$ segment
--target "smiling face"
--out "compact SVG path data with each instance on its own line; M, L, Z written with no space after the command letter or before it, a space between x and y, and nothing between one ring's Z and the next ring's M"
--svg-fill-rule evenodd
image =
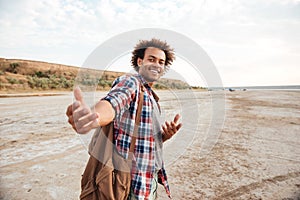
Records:
M137 62L139 67L139 74L149 83L156 81L162 76L164 72L165 64L166 57L164 51L160 49L152 47L148 47L145 51L143 59L139 58L138 58Z

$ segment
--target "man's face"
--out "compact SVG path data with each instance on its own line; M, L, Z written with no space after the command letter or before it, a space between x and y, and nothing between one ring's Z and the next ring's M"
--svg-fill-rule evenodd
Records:
M138 58L137 62L139 67L139 73L147 82L151 83L158 80L163 74L164 73L165 63L166 57L164 51L157 48L151 47L149 47L145 50L144 59Z

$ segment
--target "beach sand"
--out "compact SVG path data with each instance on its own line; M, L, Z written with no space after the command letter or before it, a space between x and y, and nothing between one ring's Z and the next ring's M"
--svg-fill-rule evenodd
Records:
M207 134L210 128L212 107L211 96L209 92L198 92L195 96L199 105L197 105L199 126L196 128L188 123L184 124L182 129L177 136L165 144L166 148L164 151L170 187L174 199L281 199L300 199L300 91L286 91L272 90L256 91L244 91L226 92L225 117L223 127L216 138L215 145L205 154L201 154ZM87 147L91 134L82 136L75 133L67 123L67 119L64 113L68 104L72 103L72 93L59 96L49 96L0 98L1 117L0 122L0 154L1 158L0 167L0 199L10 200L41 199L45 200L49 199L78 199L80 191L80 179L88 158ZM188 107L191 100L187 99L183 105L171 98L169 93L160 91L162 109L166 110L165 115L167 119L178 111L182 113L185 121L189 119L186 115L195 116L195 107ZM162 187L159 187L159 199L167 199ZM103 96L104 92L98 95Z

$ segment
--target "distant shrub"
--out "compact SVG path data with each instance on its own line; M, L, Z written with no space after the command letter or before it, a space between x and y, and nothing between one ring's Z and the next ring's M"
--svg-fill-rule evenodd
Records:
M99 86L103 88L107 88L112 86L112 81L102 79L98 79L98 86Z
M7 81L11 84L18 84L19 83L17 79L10 77L6 77Z
M159 83L155 83L154 86L155 89L166 89L166 86L163 85Z
M70 80L68 80L64 77L60 77L59 83L60 81L60 87L62 88L69 89L67 88L72 88L74 84L74 81Z
M74 80L68 80L63 76L58 77L55 75L51 75L48 77L38 77L36 73L34 76L27 76L27 81L29 86L34 89L59 89L63 88L64 89L68 89L72 88L74 84Z
M157 89L186 89L191 87L186 83L181 81L176 80L162 79L160 80L153 86Z
M28 81L28 85L32 88L36 88L47 89L49 88L49 79L47 78L42 78L35 76L29 76L27 77Z
M6 71L12 73L17 74L17 68L19 67L19 63L10 63L9 68L6 69Z
M38 71L34 73L36 74L35 75L40 78L49 78L49 73L47 72Z

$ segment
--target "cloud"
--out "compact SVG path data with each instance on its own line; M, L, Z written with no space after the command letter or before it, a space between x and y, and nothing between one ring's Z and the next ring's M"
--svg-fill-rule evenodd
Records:
M256 71L262 68L269 70L273 68L278 71L291 70L293 74L284 73L287 78L283 78L286 84L299 84L296 80L300 80L299 73L295 73L295 66L299 66L300 40L300 0L273 0L265 1L255 0L251 1L241 0L171 0L161 1L153 0L145 1L123 0L91 0L87 1L77 0L57 0L49 1L17 0L15 1L0 1L1 10L0 15L0 57L11 57L24 58L75 65L81 65L90 52L104 41L120 33L134 29L143 28L161 28L173 30L183 34L192 39L205 49L220 71L225 84L239 85L243 82L236 76L245 77L243 83L251 85L255 84ZM266 79L264 84L281 84L283 79L275 72L270 74L270 82Z

